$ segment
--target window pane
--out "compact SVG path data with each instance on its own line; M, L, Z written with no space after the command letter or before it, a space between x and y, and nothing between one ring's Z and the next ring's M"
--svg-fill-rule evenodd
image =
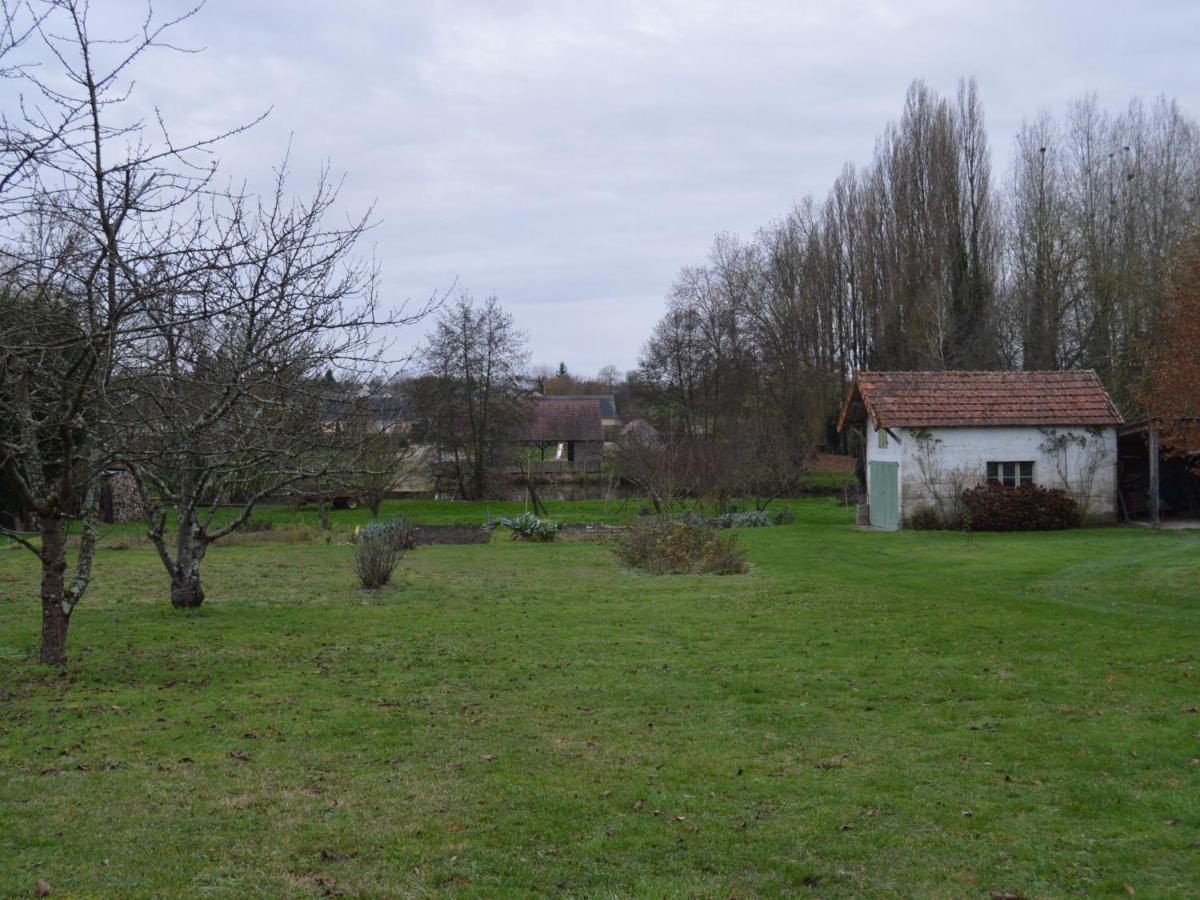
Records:
M1029 485L1033 484L1033 461L1024 461L1019 464L1020 468L1020 483Z
M998 463L994 462L987 462L987 481L999 481L998 470Z

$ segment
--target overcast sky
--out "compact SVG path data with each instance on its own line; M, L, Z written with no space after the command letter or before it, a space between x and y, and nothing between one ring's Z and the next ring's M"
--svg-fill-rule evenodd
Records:
M139 69L138 93L160 104L178 133L219 129L272 107L268 120L221 150L225 172L256 183L291 142L295 173L308 179L323 160L348 176L343 201L348 212L374 203L380 224L372 235L388 300L420 299L457 283L481 297L495 293L530 337L532 360L587 374L607 364L632 367L679 267L702 261L715 232L749 234L807 193L822 197L845 162L865 162L883 125L899 115L905 91L915 77L948 94L961 76L976 76L985 106L997 175L1006 176L1012 138L1022 119L1095 90L1110 109L1165 92L1193 115L1200 113L1200 2L1034 2L707 2L703 0L634 0L630 2L389 2L385 0L211 0L177 39L207 49L199 55L156 54ZM130 23L124 0L93 0L94 30ZM183 8L173 0L156 0L160 13Z

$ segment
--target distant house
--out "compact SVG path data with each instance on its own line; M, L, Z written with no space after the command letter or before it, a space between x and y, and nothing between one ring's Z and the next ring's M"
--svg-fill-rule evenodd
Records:
M1123 420L1093 370L1041 372L856 372L839 420L839 431L856 424L864 429L869 522L880 529L896 529L923 504L940 512L966 488L987 480L1007 486L1030 484L1066 488L1081 504L1088 519L1111 521L1116 516L1117 430Z
M340 391L332 391L324 403L321 426L324 432L340 432L352 427L359 427L369 424L377 432L390 434L405 434L411 429L414 417L412 397L406 390L393 388L372 390L366 387L358 387Z
M603 405L598 397L537 397L533 401L529 419L521 440L536 451L535 460L548 463L601 463L604 445Z
M635 418L621 427L619 434L620 441L630 441L649 446L657 446L660 442L660 436L658 431L648 420L641 418Z
M584 401L594 401L598 404L600 417L602 426L606 428L615 428L620 426L621 422L618 417L615 397L611 394L603 394L599 395L545 395L540 399L553 403Z

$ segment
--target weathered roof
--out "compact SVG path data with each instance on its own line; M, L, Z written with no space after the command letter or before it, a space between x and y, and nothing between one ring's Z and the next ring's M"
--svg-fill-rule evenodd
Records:
M601 420L601 405L596 399L566 398L556 398L550 403L548 398L540 398L533 403L525 440L543 442L574 441L602 441L604 435Z
M611 394L604 395L546 395L542 399L553 402L562 402L582 400L596 400L599 404L601 419L617 419L615 397Z
M958 427L1070 425L1089 426L1122 425L1122 418L1093 369L1065 371L1011 371L856 372L839 421L839 431L847 421L860 420L865 413L880 427Z

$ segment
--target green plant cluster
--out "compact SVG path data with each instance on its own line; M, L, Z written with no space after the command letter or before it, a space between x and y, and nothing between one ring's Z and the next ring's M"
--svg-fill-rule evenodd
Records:
M531 512L524 512L509 521L512 539L539 542L553 541L564 525L555 519L542 519Z
M759 510L725 512L713 517L705 518L688 509L681 515L680 521L690 525L724 529L735 528L751 528L768 527L774 524L782 524L777 517L774 521L768 512Z
M670 574L741 574L748 570L745 554L733 534L722 534L705 525L679 521L658 521L632 527L614 541L613 549L618 558L627 565L655 575Z

